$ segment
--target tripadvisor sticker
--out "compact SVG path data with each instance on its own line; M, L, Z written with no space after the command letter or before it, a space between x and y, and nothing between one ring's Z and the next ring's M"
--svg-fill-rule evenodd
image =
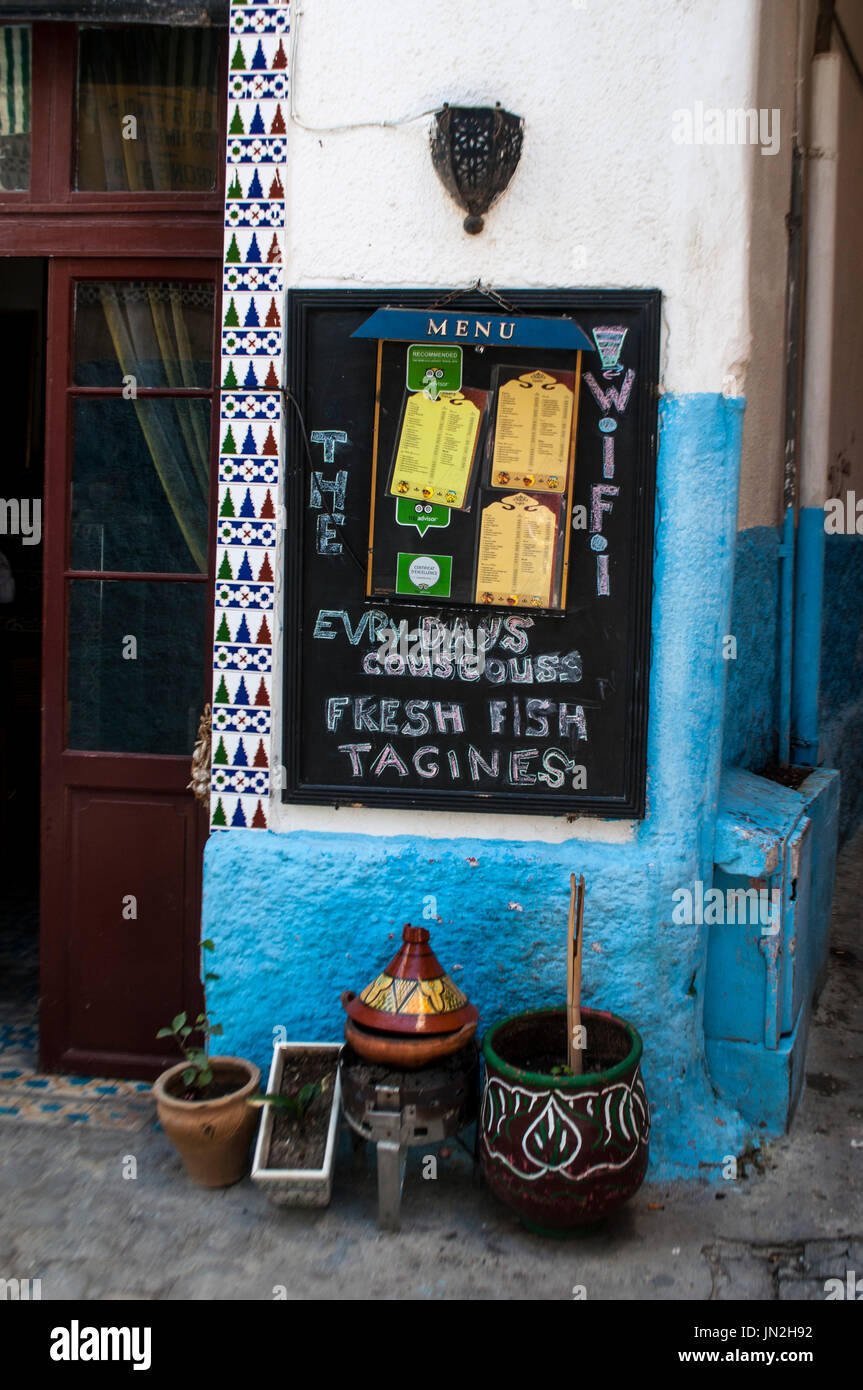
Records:
M448 527L450 520L450 509L442 504L423 503L406 497L399 497L396 502L396 523L403 526L416 526L421 537L429 527Z
M449 597L451 589L452 556L426 555L399 552L397 558L396 592L400 594L421 594L429 596L444 596Z
M424 391L434 400L440 392L460 391L462 382L462 348L457 346L448 347L424 344L413 344L408 347L407 356L406 382L408 391L415 392Z

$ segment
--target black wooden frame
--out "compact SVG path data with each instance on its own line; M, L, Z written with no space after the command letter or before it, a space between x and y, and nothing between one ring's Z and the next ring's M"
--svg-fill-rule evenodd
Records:
M624 755L624 797L598 796L570 791L542 796L529 792L416 789L299 783L302 730L300 726L303 631L303 546L308 478L306 446L298 413L286 403L285 442L285 496L287 523L283 570L283 707L282 744L285 775L281 801L288 803L496 813L641 818L646 814L647 750L656 461L661 299L660 290L503 289L495 292L518 311L548 314L627 310L643 314L640 355L636 365L645 388L639 392L637 457L639 484L634 490L636 553L631 570L629 592L634 634L627 670L632 692L629 735ZM286 385L303 412L310 369L306 347L306 321L311 310L356 308L371 313L380 306L434 308L451 290L363 289L359 290L297 289L288 292L287 320ZM491 310L490 300L479 292L459 292L458 306L467 312ZM380 601L362 594L364 608L378 607ZM460 612L482 613L480 608L465 604ZM591 369L589 359L582 358L582 372Z

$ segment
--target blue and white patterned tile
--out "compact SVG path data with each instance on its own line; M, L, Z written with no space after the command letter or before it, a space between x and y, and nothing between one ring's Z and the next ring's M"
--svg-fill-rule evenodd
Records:
M232 34L286 34L289 28L289 13L287 5L274 5L270 6L233 6L230 23Z
M276 457L247 457L224 455L220 458L219 481L228 483L266 484L276 488L279 478L279 463Z
M231 72L228 87L229 101L242 101L247 102L270 99L283 100L287 97L289 81L286 69L272 72L263 72L257 71L253 73Z
M245 735L257 734L261 749L270 729L272 653L271 621L274 602L282 406L280 387L284 333L282 321L283 284L281 230L285 224L286 123L289 115L290 4L248 5L234 1L230 11L231 51L228 84L223 322L220 415L224 424L219 466L219 502L213 704L214 753L211 821L213 828L266 828L269 770L248 759Z
M274 586L261 584L249 584L238 582L217 582L215 593L217 608L238 608L250 614L272 612L274 604Z

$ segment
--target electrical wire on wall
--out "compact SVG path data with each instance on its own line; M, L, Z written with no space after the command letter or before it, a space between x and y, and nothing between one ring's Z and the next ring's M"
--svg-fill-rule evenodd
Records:
M289 118L297 126L311 133L336 133L359 129L379 128L394 128L413 123L435 114L437 108L432 107L411 115L407 115L390 120L373 120L347 123L328 126L318 126L307 123L298 114L295 102L296 80L296 70L299 46L299 37L303 12L299 9L293 12L290 35L289 72Z

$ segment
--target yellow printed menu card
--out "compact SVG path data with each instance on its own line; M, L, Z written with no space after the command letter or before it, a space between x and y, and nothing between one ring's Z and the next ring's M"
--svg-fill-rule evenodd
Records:
M574 378L572 373L557 373L553 375L537 369L512 378L499 387L491 479L492 487L520 487L552 492L566 490L574 398Z
M542 499L521 492L493 502L483 510L482 516L476 586L476 602L539 607L551 606L560 505L560 501L554 498Z
M389 492L393 494L459 509L464 507L476 450L485 392L473 389L441 394L434 401L424 393L413 394L407 399Z

